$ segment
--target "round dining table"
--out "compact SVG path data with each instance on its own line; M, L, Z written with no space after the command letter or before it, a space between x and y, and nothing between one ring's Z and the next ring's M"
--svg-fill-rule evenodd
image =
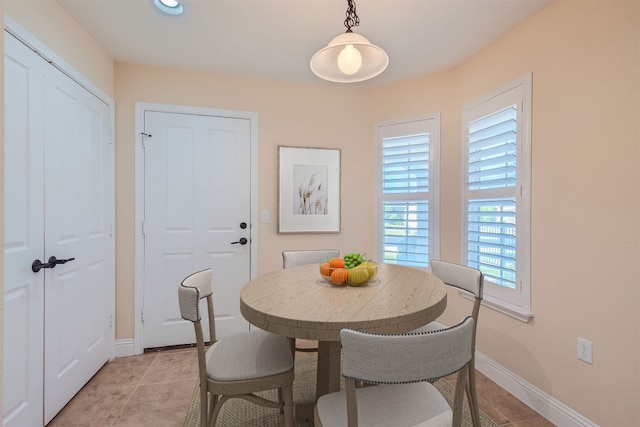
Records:
M319 273L319 264L310 264L278 270L258 276L245 284L240 293L240 309L245 319L258 328L288 337L318 341L318 358L316 398L340 389L341 360L340 329L349 328L378 333L403 333L424 325L436 319L445 310L447 293L444 283L432 274L416 268L389 264L379 264L376 277L365 284L358 286L335 286L324 280Z

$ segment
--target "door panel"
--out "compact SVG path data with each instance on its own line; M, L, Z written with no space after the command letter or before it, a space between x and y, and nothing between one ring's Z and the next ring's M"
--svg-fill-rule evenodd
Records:
M231 243L250 236L250 120L147 111L144 118L145 133L153 136L145 139L145 218L144 223L145 261L144 308L144 348L181 344L194 342L193 326L181 318L177 300L177 287L188 274L209 267L213 268L214 304L218 337L249 329L239 310L239 290L250 279L250 242L244 245ZM239 226L242 221L248 225L244 230Z
M5 37L5 119L4 186L5 208L4 241L4 314L3 417L3 425L10 427L42 425L43 419L42 414L43 396L42 389L43 367L42 363L43 343L44 275L31 272L31 262L36 259L43 260L44 248L43 197L43 151L42 116L43 94L42 75L45 62L30 51L13 37Z
M46 210L45 225L46 257L55 256L59 259L76 259L46 271L45 344L45 422L49 421L109 358L109 332L108 291L113 278L110 272L110 225L106 215L110 195L105 172L110 156L108 125L109 107L56 69L48 68L47 72L45 134L45 198Z

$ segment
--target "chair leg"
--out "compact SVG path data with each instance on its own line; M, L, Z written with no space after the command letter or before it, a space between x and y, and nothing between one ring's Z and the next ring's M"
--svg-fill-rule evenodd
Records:
M277 398L279 403L284 403L283 398L283 393L282 388L278 388L277 391ZM280 413L283 414L285 413L285 409L283 405L281 408L280 406Z
M469 368L469 376L468 381L466 385L466 389L468 401L470 409L472 419L474 427L480 427L480 420L478 403L476 386L475 375L475 365L473 359Z
M289 343L292 355L294 358L295 361L295 350L296 352L295 343L295 338L291 337L289 337Z
M208 420L209 416L208 411L208 394L206 384L204 386L200 385L200 427L206 427Z
M212 407L211 412L209 425L211 426L215 426L217 421L218 416L222 406L226 401L233 397L234 396L228 396L224 395L226 396L218 396L216 404Z
M468 374L469 364L467 364L462 370L458 371L455 388L452 408L453 410L453 414L452 427L461 427L462 423L462 415L463 411L464 399L465 390L468 390L467 386L468 382Z
M292 385L290 384L281 388L282 395L282 399L285 418L285 427L295 427L294 412L294 406Z

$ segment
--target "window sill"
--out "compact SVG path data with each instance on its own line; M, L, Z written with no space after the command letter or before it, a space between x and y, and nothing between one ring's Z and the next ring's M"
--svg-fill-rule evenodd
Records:
M495 298L485 295L482 301L482 305L526 323L534 317L533 313L520 307L509 304ZM462 291L458 293L463 297L472 300L474 299L472 295L466 293Z

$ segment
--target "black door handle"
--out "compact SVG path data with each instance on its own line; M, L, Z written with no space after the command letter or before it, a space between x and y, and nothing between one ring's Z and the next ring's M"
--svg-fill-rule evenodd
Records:
M243 237L238 240L240 241L232 242L230 243L232 244L238 244L244 245L248 243L248 240L244 237Z
M32 266L31 267L33 272L35 273L40 271L40 269L45 268L51 268L55 266L56 265L53 266L48 263L43 263L38 259L37 259L32 262Z
M55 268L56 265L60 264L64 264L67 262L75 260L74 257L62 260L58 260L55 256L51 256L47 263L43 263L38 259L34 260L31 267L33 272L38 272L44 268Z
M48 261L48 262L51 266L51 268L55 267L55 265L62 264L75 260L75 258L74 257L66 259L58 260L55 256L51 256Z

